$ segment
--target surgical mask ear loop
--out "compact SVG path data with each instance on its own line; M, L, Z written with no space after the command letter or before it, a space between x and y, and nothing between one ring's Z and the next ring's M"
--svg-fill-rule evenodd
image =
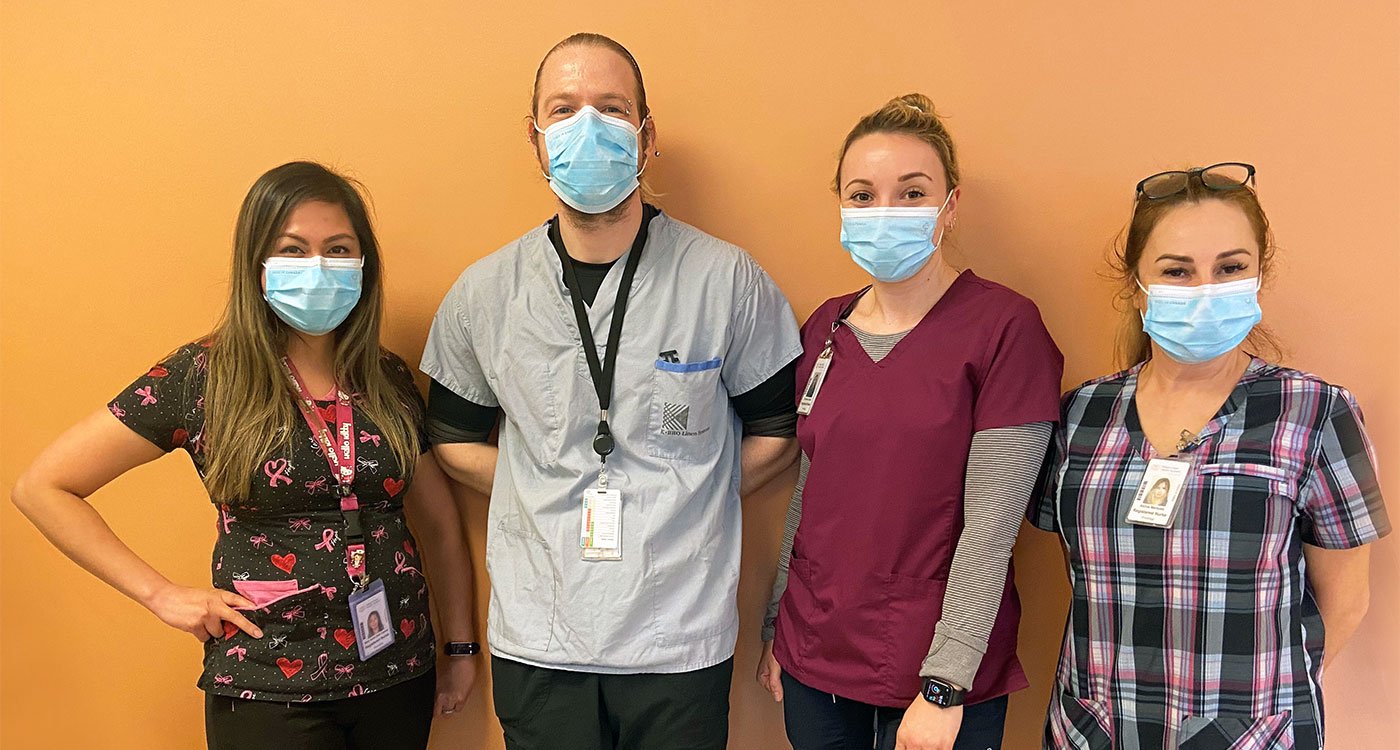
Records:
M935 250L941 248L941 243L949 226L945 224L944 228L939 233L938 237L933 243ZM953 190L950 190L943 203L940 207L938 213L939 218L942 218L949 201L950 201Z
M645 150L641 148L641 137L647 122L651 119L651 115L649 114L644 117L640 127L637 130L638 145L640 153L645 154ZM647 158L645 163L641 164L637 173L637 177L640 178L652 159ZM656 149L655 155L660 157L660 151Z

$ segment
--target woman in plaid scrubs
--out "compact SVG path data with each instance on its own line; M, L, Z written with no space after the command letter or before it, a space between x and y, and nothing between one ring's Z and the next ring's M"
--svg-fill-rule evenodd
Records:
M1030 516L1036 527L1059 533L1068 558L1073 595L1043 747L1103 750L1319 748L1324 744L1322 669L1354 631L1367 606L1368 545L1389 531L1371 448L1357 404L1346 389L1252 355L1277 348L1259 327L1258 288L1273 268L1269 226L1252 187L1254 167L1240 163L1156 174L1139 183L1132 220L1117 260L1131 317L1124 352L1133 368L1083 384L1063 397L1061 420ZM1126 521L1153 460L1172 460L1189 472L1165 527Z

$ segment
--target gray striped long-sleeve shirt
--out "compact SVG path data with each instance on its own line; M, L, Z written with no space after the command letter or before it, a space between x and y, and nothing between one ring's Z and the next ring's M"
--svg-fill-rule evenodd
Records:
M1053 430L1050 422L1038 422L980 431L973 435L965 478L964 527L956 546L940 620L920 673L970 689L983 655L999 609L1008 562ZM797 483L787 513L777 575L761 632L765 642L774 638L779 601L786 588L792 547L801 520L802 496L811 461L803 454ZM907 333L871 334L848 325L873 361L881 361Z

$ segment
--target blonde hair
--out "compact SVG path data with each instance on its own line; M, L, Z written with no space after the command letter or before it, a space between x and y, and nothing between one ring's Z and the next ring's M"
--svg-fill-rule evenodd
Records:
M950 191L960 184L960 175L955 146L931 99L921 93L910 93L890 100L877 110L862 117L847 135L841 148L832 187L833 191L839 193L841 168L848 150L854 142L868 135L880 133L900 134L912 136L930 145L938 155L943 166L947 187Z

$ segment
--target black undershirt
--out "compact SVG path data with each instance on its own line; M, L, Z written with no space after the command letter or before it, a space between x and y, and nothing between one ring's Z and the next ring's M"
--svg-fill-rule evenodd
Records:
M744 425L744 435L791 437L796 434L795 385L796 359L782 368L765 382L746 392L730 398L731 403ZM434 380L430 384L428 402L428 429L431 442L436 444L487 442L496 425L499 409L475 403L461 396ZM591 307L606 276L617 260L603 264L583 263L566 255L573 265L584 301ZM549 238L557 246L563 246L556 217L549 222ZM660 212L655 207L644 204L643 223L648 222Z

